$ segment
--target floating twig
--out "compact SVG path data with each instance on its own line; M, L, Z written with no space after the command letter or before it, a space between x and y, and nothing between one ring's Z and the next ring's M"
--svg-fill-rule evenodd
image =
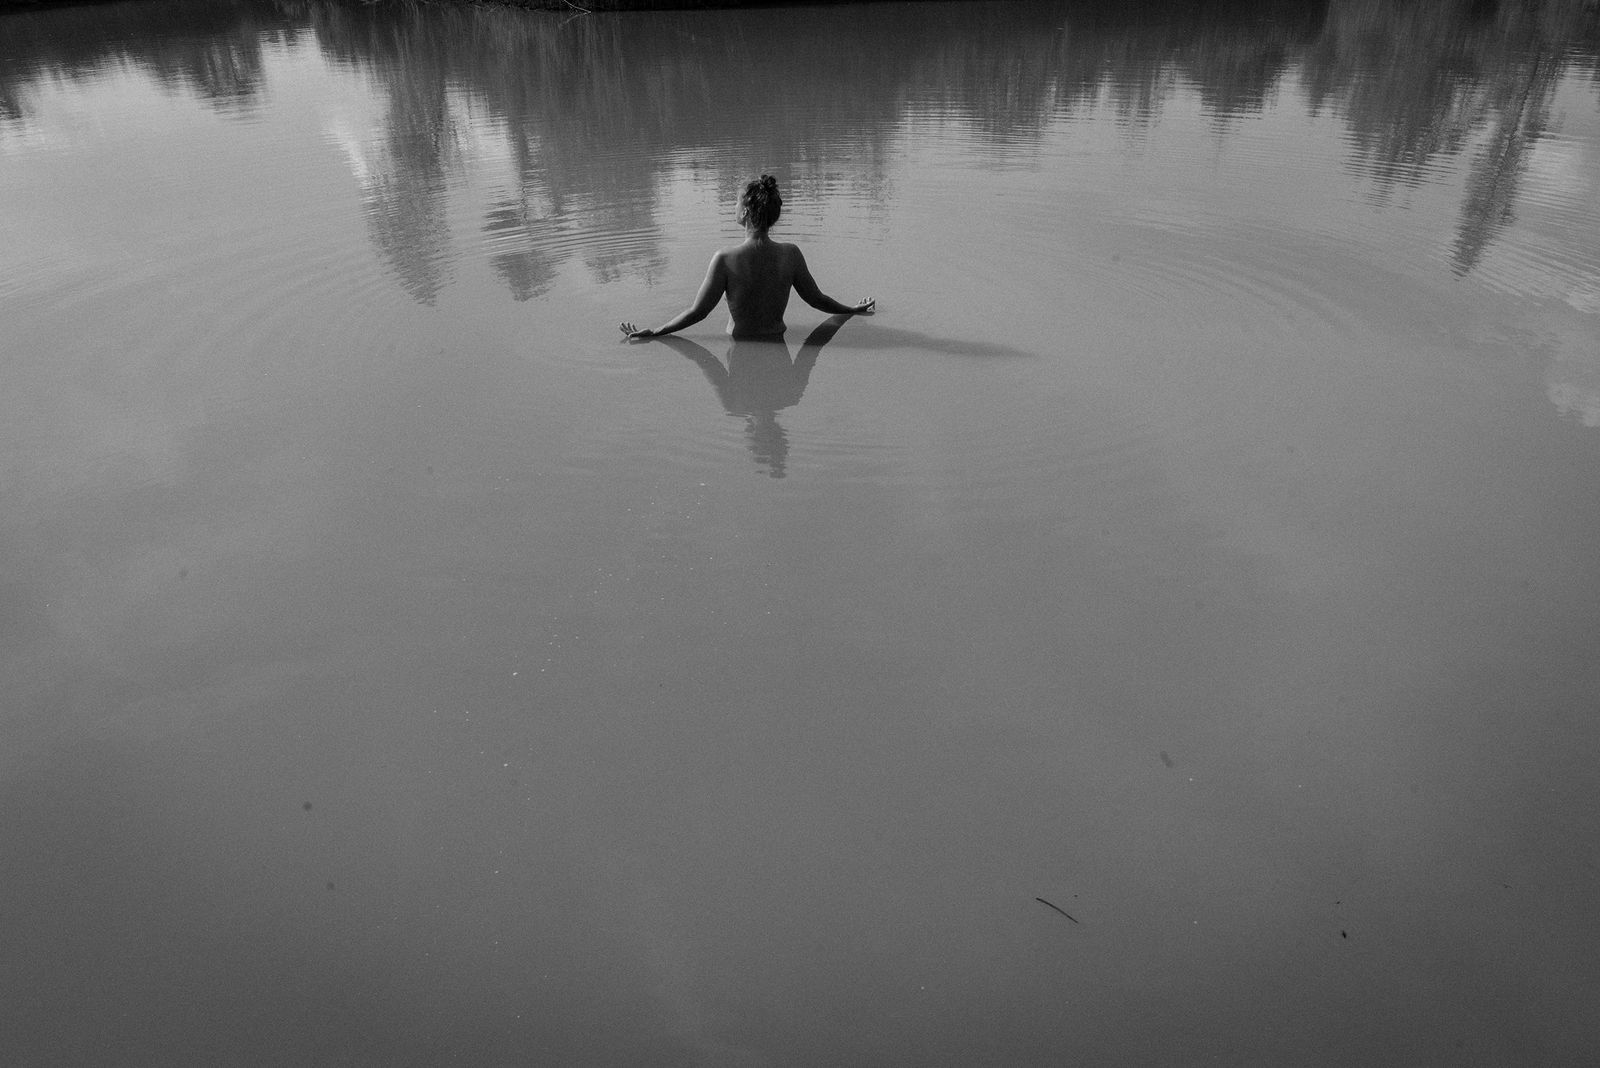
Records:
M1057 912L1075 924L1081 924L1077 919L1056 905L1040 897L1036 897L1035 900Z

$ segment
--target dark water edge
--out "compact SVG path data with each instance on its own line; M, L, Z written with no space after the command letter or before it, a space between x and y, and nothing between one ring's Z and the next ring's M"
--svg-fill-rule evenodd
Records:
M873 0L718 0L365 0L366 5L513 8L546 11L610 12L685 11L716 9L869 5ZM1211 19L1230 15L1258 15L1264 6L1280 12L1297 9L1320 20L1329 8L1329 0L1275 0L1264 5L1260 0L1135 0L1120 3L1115 0L1063 0L1062 12L1089 13L1118 22L1142 18L1187 15ZM1447 0L1434 6L1431 15L1477 22L1491 21L1507 9L1519 6L1499 0ZM141 1L137 0L0 0L0 11L63 8L108 8ZM1593 25L1600 14L1600 0L1559 0L1554 4L1525 4L1520 6L1564 8L1569 21L1574 16ZM212 5L225 11L235 5L223 2ZM935 4L944 0L908 0L908 2Z
M532 10L594 12L673 11L791 6L832 6L859 5L872 0L810 0L804 5L796 5L790 0L416 0L421 3L447 7L473 6L522 8ZM912 0L912 2L934 3L942 0Z
M580 0L453 0L398 0L403 4L419 4L447 7L504 7L552 11L620 12L625 11L662 11L793 6L792 0ZM0 0L0 11L11 9L38 9L72 7L90 8L108 6L105 0ZM838 6L867 3L872 0L808 0L803 6ZM937 3L943 0L911 0L911 2ZM227 4L217 5L225 9Z

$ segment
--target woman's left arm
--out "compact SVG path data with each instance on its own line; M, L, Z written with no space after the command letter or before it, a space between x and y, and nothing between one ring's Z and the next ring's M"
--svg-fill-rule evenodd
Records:
M797 247L793 247L794 265L793 287L806 303L819 310L832 314L851 315L869 313L875 308L875 300L870 297L866 298L854 305L847 305L821 292L809 270L803 255Z

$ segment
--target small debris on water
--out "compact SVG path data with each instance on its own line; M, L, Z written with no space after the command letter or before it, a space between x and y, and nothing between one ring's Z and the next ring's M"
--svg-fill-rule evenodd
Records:
M1057 912L1075 924L1081 924L1077 919L1057 906L1041 897L1036 897L1035 900L1040 903Z
M1167 768L1171 768L1175 766L1175 763L1166 751L1162 750L1159 754L1161 760Z
M312 803L309 801L305 801L302 806L304 811L311 811L313 807Z

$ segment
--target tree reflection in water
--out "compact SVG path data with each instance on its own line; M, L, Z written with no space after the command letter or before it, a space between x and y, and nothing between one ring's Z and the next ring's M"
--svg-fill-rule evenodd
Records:
M1110 107L1129 138L1156 124L1166 103L1192 87L1212 121L1224 126L1261 110L1292 82L1313 115L1331 109L1347 127L1349 159L1381 205L1399 188L1424 184L1486 129L1488 143L1472 154L1451 261L1458 274L1471 271L1514 215L1529 149L1548 126L1552 94L1566 70L1600 56L1600 15L1591 0L1398 2L1394 0L1238 0L1192 5L1075 0L1063 3L929 4L909 20L900 6L866 6L852 12L849 36L803 9L649 13L573 18L514 8L284 0L166 0L10 15L0 53L0 122L29 122L29 85L41 77L79 77L114 64L134 64L165 86L187 88L223 111L247 109L262 91L262 47L312 36L330 61L368 74L387 100L381 126L357 146L372 241L409 295L429 304L447 282L453 235L444 201L464 167L459 127L468 111L479 136L493 136L509 176L480 209L480 240L493 267L518 301L540 295L572 256L598 279L654 274L664 263L656 220L662 166L688 163L716 174L725 201L744 173L775 169L810 196L851 182L869 203L882 199L897 126L913 111L959 120L979 138L1018 147L1039 142L1053 121ZM757 38L785 42L778 50L743 47Z

